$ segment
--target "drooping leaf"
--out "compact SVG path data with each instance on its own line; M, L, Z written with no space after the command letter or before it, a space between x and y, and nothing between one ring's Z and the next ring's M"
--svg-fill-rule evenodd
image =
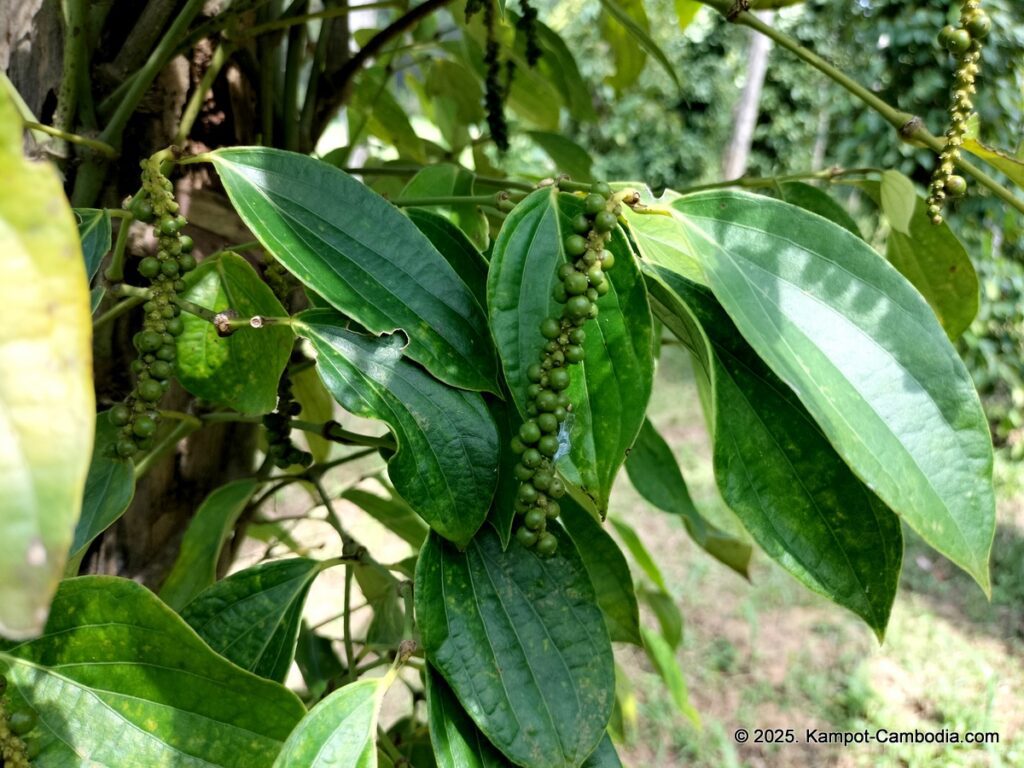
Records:
M488 405L499 431L499 460L498 483L487 521L498 531L504 550L508 547L511 540L513 526L517 513L515 509L516 496L520 483L514 475L514 469L520 458L512 451L511 440L518 430L521 424L518 411L507 394L503 401L489 400Z
M598 746L583 764L582 768L622 768L622 764L611 738L606 734Z
M353 503L408 543L417 551L430 531L428 527L410 506L395 493L390 499L359 488L351 488L341 493L343 498Z
M752 548L745 542L733 537L709 523L696 509L671 449L651 423L647 419L626 462L626 469L632 483L638 492L655 507L680 517L688 533L696 543L721 562L745 577L749 576L748 569Z
M674 0L674 4L678 22L681 31L685 31L688 26L694 21L703 4L695 0Z
M684 224L673 209L667 206L668 200L664 204L654 205L658 213L637 213L627 207L624 212L630 236L643 260L668 268L694 282L707 284L700 265L694 256L694 249Z
M912 181L903 174L893 170L886 170L882 175L880 189L881 206L893 230L904 235L910 235L910 226L918 197Z
M380 66L366 68L355 81L348 105L349 134L356 141L368 133L395 147L402 156L417 162L426 162L425 145L413 128L406 111L387 87L392 74L391 70Z
M545 559L515 543L503 553L497 533L485 526L462 554L433 534L422 549L416 575L416 611L427 659L444 677L469 715L493 745L515 763L543 768L579 766L601 741L612 708L614 672L610 640L587 573L571 540L556 522L548 528L559 540L558 554Z
M689 700L688 689L681 669L672 647L658 634L646 628L642 628L645 649L650 660L666 685L678 711L692 722L695 726L700 727L701 723L700 716Z
M306 712L300 701L286 688L243 671L209 649L178 616L141 585L125 579L91 576L62 581L44 633L39 638L0 652L0 667L9 684L8 696L38 714L40 752L33 764L75 767L108 766L269 768L286 738Z
M681 337L704 347L709 363L715 476L723 497L765 551L805 585L859 615L882 638L899 581L902 557L902 537L899 520L845 465L797 398L748 345L708 292L663 271L665 322L671 328L682 326Z
M614 74L606 78L606 82L619 94L636 82L643 70L647 59L647 51L638 44L627 27L612 14L605 9L600 18L600 29L602 38L610 48L615 67ZM642 0L630 0L616 8L624 15L630 19L634 27L649 30L649 21Z
M179 612L201 592L215 582L218 562L223 548L234 528L235 524L259 486L258 480L249 478L232 482L213 491L203 502L185 532L178 556L159 593L162 600Z
M617 0L601 0L602 7L628 34L634 44L655 58L678 89L680 84L672 63L650 35L649 24L642 2L635 2L631 0L620 4ZM613 51L616 50L613 43Z
M560 502L561 517L566 529L576 546L596 594L597 602L603 613L611 640L640 644L638 605L629 569L624 556L615 541L591 515L566 495Z
M4 89L0 96L0 244L4 273L0 286L0 500L0 635L19 639L39 633L46 621L47 607L63 571L80 511L95 430L95 400L93 392L91 314L88 280L74 216L55 168L48 164L28 162L22 155L22 124L15 105Z
M638 596L651 610L655 615L661 629L662 636L672 649L677 648L682 641L683 623L682 616L674 599L666 592L659 590L641 589Z
M295 660L305 683L310 698L317 701L322 696L331 680L340 679L345 670L338 655L335 651L331 639L316 633L304 621L300 626L296 647Z
M538 45L542 52L537 67L543 76L556 87L571 115L581 122L587 122L595 119L592 93L580 73L576 59L563 38L557 33L539 20L534 20L534 26Z
M1015 157L1014 153L987 146L980 141L980 120L975 115L968 119L962 147L967 151L985 161L1001 171L1017 186L1024 188L1024 163L1019 154Z
M392 672L384 677L361 680L344 686L316 705L291 734L274 764L274 768L333 768L340 765L349 768L377 768L377 725L381 702L395 676Z
M331 310L310 310L299 315L293 328L312 343L318 355L317 368L329 391L344 408L355 415L386 421L394 435L399 449L388 462L389 477L399 494L439 533L463 546L483 523L495 489L498 454L497 431L480 394L453 389L437 381L403 358L399 334L377 340L343 329L343 320Z
M666 583L659 567L633 527L616 518L609 518L609 521L637 564L655 586L667 593Z
M104 256L111 250L111 221L109 209L77 208L73 210L77 222L78 232L85 264L87 278L91 281L97 272Z
M249 567L215 583L201 592L181 610L182 617L211 648L239 666L262 677L284 683L293 659L305 600L315 576L338 561L318 561L305 558L293 558L263 563Z
M856 222L838 202L821 189L802 182L782 182L779 186L781 197L784 201L815 213L838 224L857 236L863 237Z
M736 192L714 192L688 196L672 203L685 219L713 292L753 349L795 393L841 456L867 485L931 545L970 573L987 592L989 588L988 558L994 531L994 499L991 482L992 450L987 424L971 379L926 302L903 277L861 240L833 224L781 202Z
M311 423L322 424L333 419L334 401L314 369L305 369L291 376L292 391L295 401L299 403L301 408L297 418ZM329 457L333 444L317 433L305 432L304 437L316 462L323 462Z
M555 165L555 170L568 174L576 181L587 182L592 180L592 159L587 151L577 143L559 133L532 131L527 134L549 157Z
M469 196L474 194L474 177L472 173L460 167L451 164L444 163L425 167L411 179L401 193L401 199L418 199L438 197ZM486 250L489 244L489 226L486 216L477 204L462 204L445 206L429 206L430 210L444 216L463 232L480 250Z
M221 337L211 322L183 311L184 332L177 338L177 376L182 386L194 395L247 414L264 414L276 407L278 383L290 356L294 338L287 326L275 325L259 329L243 328L226 337ZM233 308L241 318L259 315L281 318L286 312L271 290L244 258L232 253L225 253L216 258L203 261L189 277L187 290L182 294L185 299L215 312Z
M366 633L366 642L372 646L394 648L403 640L404 620L404 613L399 591L400 582L387 568L375 563L357 565L354 572L360 591L373 610L373 616Z
M464 232L443 216L426 209L413 207L405 210L408 216L444 257L473 293L482 308L486 305L486 285L488 264L485 258Z
M574 408L572 423L563 426L569 437L569 451L556 462L561 473L587 496L599 512L605 511L612 483L643 421L653 376L652 325L644 283L623 234L617 229L607 247L615 256L615 267L607 273L613 289L598 301L599 317L586 324L585 361L572 369L568 393ZM538 359L544 342L538 327L545 317L561 315L562 307L551 297L559 266L567 260L562 242L571 231L571 218L581 211L579 198L549 190L538 190L519 203L505 222L493 248L488 284L488 308L491 326L510 390L521 415L526 411L527 368Z
M340 170L303 155L262 148L231 148L216 151L211 157L238 213L261 242L302 283L376 335L402 329L410 340L406 353L446 383L469 389L494 391L496 370L492 346L487 336L485 314L470 290L423 234L392 205Z
M70 551L69 562L75 565L94 539L121 517L130 504L135 493L135 481L133 463L129 460L118 457L113 451L118 435L118 428L111 424L106 411L97 415L93 454L86 481L81 516L76 527Z
M428 711L428 722L434 755L438 768L510 768L510 764L479 730L465 711L440 673L428 665L426 677L426 691Z

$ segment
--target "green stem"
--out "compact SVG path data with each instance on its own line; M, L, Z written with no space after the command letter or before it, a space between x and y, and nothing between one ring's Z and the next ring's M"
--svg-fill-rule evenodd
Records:
M224 326L233 330L236 330L245 328L260 329L273 326L287 326L292 324L293 320L290 316L278 317L256 315L251 317L231 319L223 322Z
M857 168L851 169L832 168L819 171L810 171L771 177L739 177L734 179L687 187L676 190L679 194L688 194L703 191L736 187L754 189L772 187L779 184L793 181L810 180L831 181L837 178L850 175L862 175L876 173L882 173L882 169L874 168Z
M801 45L792 37L775 29L753 13L742 11L734 14L735 0L699 0L704 4L714 8L735 23L748 27L768 37L781 47L788 50L842 87L879 114L896 129L903 140L910 142L919 142L935 152L942 152L943 141L928 131L921 120L912 114L896 109L824 59ZM956 164L963 170L1005 202L1024 214L1024 200L1020 200L993 178L967 160L959 159Z
M116 304L93 321L93 328L94 332L99 328L143 303L148 299L143 297L130 297Z
M355 565L349 562L346 567L343 603L344 619L344 640L346 657L347 675L349 682L355 680L354 645L352 635L351 621L352 589L354 577Z
M80 0L62 0L62 12L64 24L64 45L61 82L58 91L57 104L53 118L55 131L60 132L50 134L66 142L66 137L73 127L77 115L80 74L85 64L87 33L85 4ZM61 150L67 149L61 144Z
M43 124L33 121L24 121L24 125L28 129L41 132L73 144L84 146L108 158L113 159L117 158L119 154L112 146L103 142L67 132L56 127Z
M426 166L418 165L390 165L382 167L345 167L340 170L352 175L367 176L395 176L412 177ZM472 174L477 182L489 185L503 187L507 189L528 192L534 191L536 187L528 183L502 178L481 175L467 169L462 169Z
M407 765L408 761L404 755L400 752L390 737L382 728L378 726L378 743L391 760L396 765Z
M299 82L305 59L307 28L303 25L290 27L288 33L288 45L286 57L284 89L282 97L283 101L283 120L284 148L291 151L299 150L300 108L298 90ZM309 3L303 3L303 8L307 7Z
M420 207L462 205L497 205L497 195L479 195L477 196L446 196L398 199L390 201L397 207ZM522 195L516 195L516 199L521 199ZM515 193L510 193L511 198Z
M126 297L135 297L140 298L144 301L149 300L152 296L152 291L147 288L120 283L111 289L111 294L115 296Z
M194 90L183 112L173 143L179 146L183 145L188 136L205 100L207 94L212 88L215 81L221 70L236 48L231 42L225 41L218 46L206 71Z
M176 295L173 300L182 310L205 320L211 323L215 322L218 313L212 311L208 309Z
M138 480L166 453L171 450L185 437L199 428L191 421L181 421L168 433L163 437L145 457L135 464L134 477Z
M246 39L256 37L274 31L287 29L293 26L317 20L326 20L350 14L358 11L380 9L396 7L398 2L374 2L356 6L337 7L318 12L310 13L278 19L254 26L242 33L241 37Z
M111 262L104 274L105 278L111 282L121 282L124 278L124 269L126 246L131 222L132 218L123 218L120 224Z

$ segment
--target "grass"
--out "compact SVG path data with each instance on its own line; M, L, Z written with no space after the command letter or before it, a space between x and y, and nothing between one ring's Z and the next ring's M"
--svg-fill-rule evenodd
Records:
M662 568L671 592L684 616L684 638L678 656L703 727L695 728L678 712L642 652L621 646L616 652L636 694L637 716L619 750L626 764L640 768L670 766L734 768L836 766L840 768L1024 766L1024 496L1020 466L998 465L999 530L993 552L993 600L989 604L973 582L908 531L904 574L885 642L880 646L859 619L806 590L761 553L755 556L750 584L713 561L688 539L680 522L647 506L623 478L613 497L612 512L635 527ZM677 347L668 347L660 362L651 418L674 449L697 505L715 522L734 531L740 528L718 497L713 480L709 443L688 363ZM800 743L807 728L823 731L998 731L999 745L933 744L840 745L830 744L738 744L733 737L737 728L793 728ZM641 619L655 627L652 615Z

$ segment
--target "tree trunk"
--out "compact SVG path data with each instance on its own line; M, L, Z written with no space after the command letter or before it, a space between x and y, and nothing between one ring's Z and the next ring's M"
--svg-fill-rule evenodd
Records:
M772 42L768 38L752 30L747 56L747 75L745 84L735 111L734 130L723 155L722 166L723 179L731 179L741 177L746 173L755 130L758 118L760 100L763 89ZM771 17L770 12L760 12L759 16L767 21Z

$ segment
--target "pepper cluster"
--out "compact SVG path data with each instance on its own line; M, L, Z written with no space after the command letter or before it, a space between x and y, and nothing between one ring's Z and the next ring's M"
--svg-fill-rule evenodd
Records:
M110 420L122 430L114 448L118 455L128 458L148 445L157 428L159 416L156 406L167 390L174 372L176 353L175 339L184 329L175 296L186 287L182 275L196 268L192 239L180 232L187 223L173 198L171 182L161 173L159 158L155 157L142 161L142 191L129 202L128 208L137 219L152 224L158 243L157 255L141 258L138 267L139 274L150 281L150 296L143 306L144 314L143 328L132 338L139 355L131 364L136 386L124 401L110 410Z
M525 41L525 56L528 66L533 68L543 53L538 41L537 26L538 11L527 0L520 0L521 16L516 23L517 29L524 33Z
M553 460L559 449L558 434L572 406L566 391L570 384L570 367L584 360L585 322L598 316L597 300L611 289L605 272L614 266L614 255L605 249L621 211L607 184L597 183L583 201L584 209L572 222L574 233L564 240L564 250L571 260L560 265L552 296L563 308L559 315L547 317L540 324L539 331L545 341L539 360L527 369L528 387L527 419L511 442L512 449L520 458L513 471L520 483L514 508L523 520L515 536L522 546L536 547L539 554L549 556L557 550L557 540L546 528L548 519L557 518L560 512L558 501L566 491L555 471Z
M952 99L949 109L950 123L945 135L945 143L931 181L927 212L932 222L937 225L942 223L942 206L947 198L956 198L965 194L967 187L966 179L954 172L956 163L959 159L967 121L973 109L973 96L976 92L975 79L980 70L982 42L988 35L991 29L991 20L981 7L979 0L967 0L962 7L959 27L948 25L942 29L939 35L939 43L957 59Z
M504 64L504 83L502 79L502 66L500 44L496 36L494 6L493 0L484 0L483 6L486 41L484 57L486 70L485 83L485 109L488 125L492 140L500 151L508 150L508 127L504 111L504 104L514 76L515 64L510 58Z
M38 742L33 741L27 743L20 738L27 734L35 728L38 722L37 716L30 710L7 713L2 698L7 686L6 678L0 677L0 765L4 768L29 768L33 747L38 751Z
M263 416L263 424L267 431L268 447L268 456L273 464L281 470L294 465L309 467L313 462L314 455L295 446L291 439L290 419L300 414L301 406L293 397L291 378L286 370L279 381L277 410Z

